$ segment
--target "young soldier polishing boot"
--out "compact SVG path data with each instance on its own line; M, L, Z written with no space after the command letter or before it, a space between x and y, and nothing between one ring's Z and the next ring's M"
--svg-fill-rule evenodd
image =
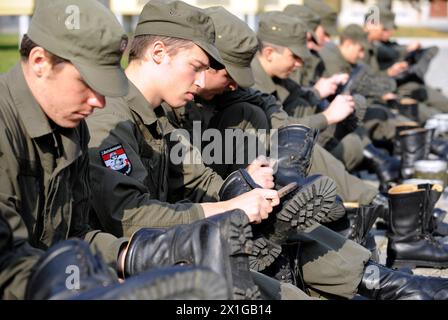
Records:
M28 34L24 36L21 46L21 61L8 73L0 76L0 90L2 94L0 105L0 126L5 133L0 140L1 176L0 205L0 297L4 299L97 298L152 298L185 297L190 293L190 297L203 297L204 289L192 283L193 279L214 280L217 276L205 270L167 270L145 274L123 286L117 285L117 272L118 258L127 240L89 227L89 212L91 199L87 147L89 136L84 119L97 108L104 108L104 95L122 96L128 92L126 78L120 67L120 60L126 45L127 37L113 14L98 2L85 0L42 1L37 2ZM65 287L67 277L66 264L79 266L80 291L74 292ZM68 28L65 23L69 17L67 8L74 5L80 10L79 28ZM228 286L221 282L216 288L219 297L228 297ZM172 287L173 283L182 278L186 281L183 286ZM87 245L92 245L99 254L92 255ZM158 295L154 290L166 290L167 295ZM63 241L69 238L80 238L87 241L74 240ZM98 258L100 252L106 262Z
M367 297L380 299L388 296L396 299L408 297L413 294L413 290L423 283L423 279L409 278L405 274L393 271L368 261L368 255L364 249L350 241L345 240L339 235L324 227L315 226L308 229L304 234L308 241L302 248L302 253L305 261L303 265L305 280L310 287L319 291L347 297L357 290L362 290ZM205 10L213 20L218 37L216 45L223 59L226 70L208 70L204 87L199 90L198 98L194 103L189 103L185 112L181 113L181 118L188 123L194 119L200 118L206 111L225 114L228 107L234 106L242 109L257 105L249 103L261 98L255 94L251 99L247 97L250 91L239 89L238 84L245 86L251 85L251 74L246 72L251 60L250 54L244 55L240 50L254 53L256 45L255 35L246 25L221 7L216 7ZM373 266L377 268L383 278L377 287L383 290L374 291L366 290L368 274ZM412 285L395 297L387 288L390 283L396 289L400 286L399 279L412 281ZM295 171L306 170L310 162L310 152L301 157ZM426 279L433 284L434 291L438 290L436 285L446 286L446 282L438 279L430 278ZM313 139L304 140L301 149L312 151ZM366 231L360 228L353 237L363 241L361 233ZM413 298L426 298L420 287ZM347 269L351 270L352 278L340 277ZM239 120L237 112L232 112L235 124ZM331 271L323 265L332 266ZM335 285L336 277L340 282ZM241 99L246 96L246 100Z

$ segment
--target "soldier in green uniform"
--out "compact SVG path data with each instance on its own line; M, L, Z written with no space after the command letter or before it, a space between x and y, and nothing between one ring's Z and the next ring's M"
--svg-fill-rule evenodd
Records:
M327 46L321 49L319 53L325 64L325 72L326 76L342 72L351 73L358 62L364 58L365 50L368 46L367 36L360 26L350 25L344 29L341 35L341 40L339 45L335 47ZM377 93L372 81L371 91L362 93L367 94L366 98L370 98L370 105L367 112L364 124L365 128L367 129L372 140L385 141L395 138L395 125L396 121L393 116L386 108L379 104L371 104L373 101L382 101L382 97L393 91L388 92L387 88ZM390 79L384 78L386 85ZM369 87L367 83L364 87ZM382 81L380 78L378 81Z
M258 189L226 202L219 202L218 194L223 184L222 178L202 163L200 151L172 127L160 106L163 101L173 106L182 106L192 99L204 81L205 70L211 65L219 70L221 58L213 44L214 28L210 20L200 9L177 2L178 7L165 5L155 2L147 5L142 11L130 52L129 65L126 71L131 91L123 98L106 99L107 108L93 114L86 122L92 135L89 145L92 187L97 196L92 200L104 228L117 235L130 235L139 227L167 227L194 221L240 207L246 212L251 222L259 222L273 209L268 199L279 200L274 190ZM273 188L272 168L263 166L262 162L256 161L247 169L256 183L267 188ZM187 154L177 161L173 147L178 141L172 141L171 133L175 134ZM160 74L160 70L153 71L150 67L162 66L166 76L155 80L142 74ZM170 10L181 12L186 26L172 18ZM111 158L117 153L122 160L122 165L115 165ZM148 56L154 57L153 63L145 63ZM202 38L196 41L196 36L200 31Z
M230 232L249 240L248 220L240 211L220 216L214 220L160 231L148 241L139 234L131 239L119 238L90 226L91 200L95 195L91 193L89 174L89 159L87 149L89 134L84 119L95 110L105 106L105 96L124 96L128 90L126 77L120 66L120 61L127 44L127 37L114 15L98 2L85 0L41 1L37 3L28 35L24 36L21 46L21 61L9 72L0 78L2 97L0 104L0 124L5 134L0 141L1 172L0 213L12 231L11 239L0 258L0 296L7 299L34 298L42 299L49 298L66 283L67 273L62 263L70 260L82 270L79 281L104 286L116 281L118 273L124 273L128 277L151 268L172 265L174 262L159 263L146 255L160 253L160 244L168 248L165 253L178 258L165 239L168 233L202 234L201 243L211 241L212 247L201 251L199 257L184 239L183 253L189 256L187 263L209 266L228 281L225 296L234 298L230 277L236 275L240 284L245 280L240 272L248 264L242 241L233 241ZM100 252L109 268L91 254L85 244L90 244L95 252ZM200 258L213 254L213 264ZM86 241L63 242L69 238L79 238ZM149 246L156 241L159 251ZM275 204L276 191L272 198ZM197 278L190 273L190 279Z
M174 108L171 117L172 121L188 128L192 127L194 121L207 121L207 128L238 128L243 130L249 127L253 129L253 119L250 115L256 114L254 106L264 101L265 106L257 105L264 110L273 110L273 105L267 108L269 98L251 89L243 89L238 86L249 87L254 81L250 68L250 64L257 47L257 40L253 31L239 19L221 7L213 7L205 10L212 19L218 36L216 43L226 68L222 70L207 69L204 86L198 90L198 96L194 102L190 102L182 112ZM301 260L301 266L305 282L316 292L346 297L351 297L358 289L360 270L371 263L366 261L368 255L364 249L350 241L346 241L332 231L322 226L315 226L305 231L302 236L305 241L300 250ZM241 114L236 111L248 109L245 120L241 120ZM344 276L340 273L341 269L350 270L351 277Z
M379 21L367 19L364 28L368 35L370 47L366 52L364 60L376 70L391 77L403 78L399 83L397 90L397 94L414 98L423 103L418 107L422 114L420 121L424 121L437 112L447 112L448 108L448 98L439 91L424 83L424 79L420 79L420 82L412 79L407 80L403 76L408 70L410 66L405 60L406 57L421 49L421 44L417 42L412 42L407 45L401 45L391 40L394 29L396 29L395 21L395 14L387 8L379 7ZM421 70L423 75L426 70ZM367 14L365 18L370 18Z
M319 129L323 129L329 124L337 123L345 118L353 110L354 104L351 96L339 95L324 112L316 113L319 100L313 91L305 90L292 80L287 78L291 72L299 67L302 63L300 58L294 58L299 54L305 55L310 53L306 49L305 38L306 30L302 29L302 24L295 19L278 12L262 16L260 22L264 28L260 28L259 35L267 48L259 48L259 52L252 62L251 66L254 73L255 83L254 88L268 94L273 94L286 109L290 106L294 110L296 122ZM362 182L356 183L357 178L350 176L347 172L343 163L334 158L331 154L321 147L316 145L313 157L311 173L318 173L329 176L334 179L338 186L338 192L345 201L358 201L369 204L378 192L370 189ZM351 153L358 160L353 160L354 164L363 158L363 144L357 139L358 151ZM303 53L298 52L294 55L290 49L286 48L290 43L292 47L300 46ZM302 34L302 42L297 46L297 36ZM282 32L276 27L277 23L286 31ZM267 45L268 35L270 41L275 43ZM360 188L352 188L352 182ZM262 37L262 32L266 38ZM365 197L366 193L370 195Z

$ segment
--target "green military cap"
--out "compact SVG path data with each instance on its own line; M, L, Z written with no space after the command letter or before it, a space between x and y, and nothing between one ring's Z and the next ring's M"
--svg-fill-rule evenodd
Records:
M312 36L314 41L317 42L317 37L315 33L316 28L320 25L321 21L319 16L315 12L309 8L303 5L290 4L284 8L284 13L290 16L297 18L302 21L308 28L308 32L310 32Z
M345 28L341 34L341 38L349 39L353 41L354 42L361 44L364 48L368 48L369 46L368 38L366 33L361 26L354 24L350 24Z
M338 35L337 26L337 12L334 10L326 3L322 0L304 0L304 5L309 8L320 17L322 26L329 35L334 36Z
M128 86L127 78L120 66L120 61L127 44L127 36L116 18L107 8L97 1L85 0L38 0L36 5L28 32L28 37L39 46L52 53L71 62L80 73L84 81L94 90L102 95L109 96L122 96L127 94Z
M310 58L311 54L307 46L307 40L306 36L307 28L299 19L291 17L282 12L275 11L260 14L259 27L257 35L261 40L277 45L289 48L292 52L303 60Z
M215 45L215 31L213 23L210 17L201 9L190 5L181 1L173 1L169 2L157 0L152 0L145 5L140 15L138 23L135 32L135 36L146 35L154 35L178 38L191 41L201 48L211 57L210 66L215 69L220 69L224 68L222 59Z
M394 29L396 28L395 19L395 14L387 8L380 6L382 7L377 7L379 10L379 17L378 15L379 20L378 23L382 25L385 29L389 30ZM374 15L376 11L377 10L373 9L368 11L365 15L364 19L365 23L375 23L375 18L374 16L371 20L373 13Z
M206 8L205 11L211 18L214 24L216 35L216 45L222 58L227 71L234 80L242 87L251 87L254 83L254 77L250 65L258 48L258 41L255 32L251 30L247 24L221 6Z

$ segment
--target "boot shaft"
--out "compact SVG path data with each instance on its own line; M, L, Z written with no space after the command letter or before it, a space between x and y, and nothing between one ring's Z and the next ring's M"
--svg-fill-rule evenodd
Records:
M311 164L311 158L318 134L318 130L313 129L302 125L289 125L279 129L276 133L277 137L273 139L274 142L271 147L270 154L271 158L277 159L276 169L274 167L276 185L281 187L286 185L293 181L297 182L297 178L302 179L306 177L309 171Z
M418 185L418 189L423 189L426 191L425 212L424 211L423 227L424 231L428 233L432 233L436 224L435 218L433 214L434 209L437 202L440 198L442 194L443 190L442 186L438 184L422 184Z
M348 218L350 219L351 231L348 238L364 246L365 246L368 234L376 220L382 213L385 207L373 205L360 205L359 207L348 210L347 211Z
M413 174L414 170L414 163L419 160L423 160L428 158L429 154L429 146L427 146L428 136L428 130L423 128L419 128L415 129L407 130L401 132L399 135L402 155L402 176L405 178L409 178Z
M258 297L258 287L254 284L249 271L249 256L252 251L252 231L247 217L242 210L235 210L197 221L187 225L181 225L167 229L157 229L147 228L141 229L134 233L129 242L125 260L125 275L129 276L137 274L147 270L164 266L183 265L200 266L208 268L225 279L228 285L229 296L235 298L251 299Z
M418 123L413 121L408 121L410 122L402 122L397 124L395 129L394 150L394 155L402 157L401 156L401 148L400 137L400 133L407 130L419 128L420 127Z
M87 242L79 240L67 240L55 245L48 250L38 261L34 267L27 284L26 295L26 299L40 300L56 298L61 299L72 297L86 291L100 287L111 285L118 282L117 277L111 272L106 264L100 256L92 253Z
M389 203L389 225L388 236L396 241L405 241L413 239L419 239L424 231L423 224L426 208L426 190L415 185L400 185L390 189L388 193Z

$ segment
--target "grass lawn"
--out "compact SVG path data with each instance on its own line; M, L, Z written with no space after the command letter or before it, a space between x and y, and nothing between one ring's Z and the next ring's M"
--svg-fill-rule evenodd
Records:
M0 73L3 73L9 70L19 60L18 45L18 37L15 33L14 35L0 34ZM394 33L394 38L401 37L440 38L448 38L448 32L441 31L427 28L421 28L399 27ZM127 59L125 57L122 61L122 66L126 67L127 63Z
M19 59L20 56L18 50L18 35L0 35L0 73L3 73L9 70L13 66L14 66Z

